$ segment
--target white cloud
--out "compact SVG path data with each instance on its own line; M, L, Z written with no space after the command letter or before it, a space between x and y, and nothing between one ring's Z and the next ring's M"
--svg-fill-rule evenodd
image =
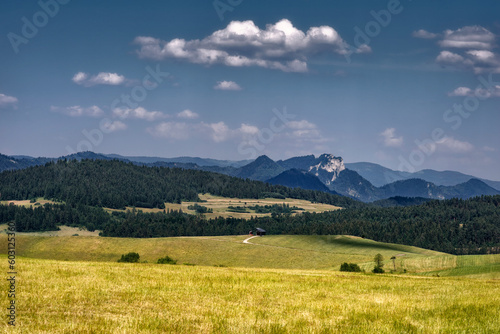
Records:
M203 122L195 123L177 122L174 121L170 122L163 122L153 127L147 129L147 132L154 136L174 140L184 140L201 137L204 138L208 138L217 143L225 141L239 133L239 130L232 130L222 121L215 123L205 123Z
M82 85L86 87L97 85L120 85L125 84L129 81L122 75L115 73L105 72L101 72L96 75L90 77L87 73L82 72L78 72L73 76L72 81L77 84Z
M93 117L99 117L103 115L104 115L104 113L102 109L97 106L94 105L89 107L82 107L79 105L74 105L76 106L62 107L52 106L50 107L51 111L56 112L58 112L69 116L76 117L86 116Z
M460 55L449 51L441 51L437 58L436 59L437 62L445 64L461 64L464 62L464 58Z
M488 50L471 50L466 52L467 54L472 56L477 62L483 62L481 63L496 65L497 61L494 53Z
M317 127L317 125L306 120L299 120L297 121L289 121L285 123L285 127L291 131L284 131L283 135L287 140L295 145L299 146L303 145L307 143L311 144L319 144L327 142L332 140L324 137L321 132ZM281 136L277 133L277 137Z
M103 126L107 133L108 132L113 132L127 129L127 125L122 122L118 120L115 121L105 120L103 124L100 126Z
M3 94L0 93L0 107L14 106L17 104L18 100L16 97L10 96Z
M388 128L381 133L380 134L383 139L384 145L388 147L401 147L403 144L403 138L402 136L398 137L397 138L395 134L396 130L395 128Z
M141 47L137 52L139 58L146 58L158 60L173 58L187 61L192 63L209 65L218 64L235 67L254 66L290 72L307 72L307 56L322 52L335 53L341 55L351 52L348 45L333 28L328 26L312 27L306 32L299 30L287 19L283 19L274 24L268 24L265 29L258 28L251 20L230 22L226 28L214 32L203 39L187 40L176 38L169 41L164 41L152 37L140 36L133 41ZM358 53L371 52L370 48L365 45L353 51Z
M466 87L459 87L454 90L454 91L449 93L448 95L453 97L460 96L475 96L481 98L500 97L500 85L496 85L488 89L480 87L478 87L474 90L470 88Z
M240 128L237 130L243 134L254 135L255 135L259 133L259 129L255 126L250 125L243 123L242 123Z
M443 50L436 58L436 62L443 66L450 66L459 69L472 71L476 74L487 73L500 73L500 55L496 54L490 50L494 49L496 36L488 30L480 26L468 26L455 30L448 30L444 31L442 40L438 43L442 48L451 49L455 51Z
M88 76L86 73L82 72L78 72L73 76L72 81L78 84L82 84L87 80Z
M122 108L115 108L113 111L113 116L123 119L131 118L147 120L148 121L152 121L163 118L168 117L161 112L157 111L147 111L144 107L130 108L120 107Z
M249 124L243 123L238 127L232 128L222 121L213 123L197 122L193 123L187 122L179 122L173 121L160 123L147 129L147 132L154 137L163 138L173 141L182 140L209 140L215 143L220 143L230 141L244 145L251 146L257 143L261 143L264 137L266 142L273 141L277 145L284 145L298 147L310 147L311 144L316 145L320 145L332 140L324 137L314 124L304 120L300 121L288 122L279 131L275 131L269 134L270 129L266 127L263 133L258 127Z
M488 30L480 26L467 26L454 30L445 30L443 38L439 43L442 48L454 48L477 49L492 49L495 38L495 35Z
M180 112L177 115L177 117L187 119L194 119L199 117L199 114L188 109L187 109Z
M153 127L147 129L147 132L156 137L171 139L182 140L188 139L190 136L190 130L192 129L192 125L186 123L180 122L163 122Z
M454 90L454 91L449 93L448 95L451 96L468 96L472 94L473 92L470 88L466 87L459 87Z
M442 151L454 153L465 153L470 152L474 150L474 146L471 143L463 141L460 141L451 137L446 137L435 143L437 147L437 148Z
M434 33L429 32L423 29L419 29L421 30L414 31L412 34L412 36L416 38L429 39L433 39L437 37L438 35Z
M202 124L205 126L209 129L210 135L214 142L221 142L226 140L231 135L231 131L227 125L224 122L220 121L222 122L207 124Z
M286 126L292 129L298 130L315 129L316 129L316 125L306 120L302 120L298 121L290 121L286 123Z
M221 90L241 90L242 88L236 83L232 81L219 81L214 87L214 89Z

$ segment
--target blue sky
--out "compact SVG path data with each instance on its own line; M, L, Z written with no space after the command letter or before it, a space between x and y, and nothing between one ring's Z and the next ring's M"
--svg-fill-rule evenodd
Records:
M60 156L82 150L126 155L173 156L196 156L236 160L249 159L265 153L275 160L306 154L332 153L348 162L367 161L402 170L413 171L427 168L459 171L499 181L500 119L500 3L496 1L294 1L225 0L207 1L95 1L59 0L23 1L5 0L0 5L0 152L7 155Z

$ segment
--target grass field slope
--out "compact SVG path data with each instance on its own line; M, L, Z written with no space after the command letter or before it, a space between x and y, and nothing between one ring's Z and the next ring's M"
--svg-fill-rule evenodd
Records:
M498 313L500 302L500 285L497 281L456 278L353 274L316 270L229 268L198 266L63 261L20 258L18 262L17 321L15 330L7 327L6 322L0 323L0 331L16 333L421 333L497 333L500 323ZM7 304L7 294L1 294L2 306ZM1 289L6 290L8 282L3 280ZM0 261L6 262L7 258L2 254Z
M168 255L181 262L207 266L217 266L263 268L338 270L341 263L348 262L371 265L375 254L381 253L388 261L392 255L397 257L398 269L402 269L400 264L402 260L434 256L441 256L446 254L409 246L382 243L350 236L269 236L251 239L249 244L242 243L247 236L197 237L148 238L149 239L72 236L49 237L39 236L23 234L17 236L16 252L19 256L35 258L76 261L117 261L123 253L138 252L142 261L155 262L158 258Z

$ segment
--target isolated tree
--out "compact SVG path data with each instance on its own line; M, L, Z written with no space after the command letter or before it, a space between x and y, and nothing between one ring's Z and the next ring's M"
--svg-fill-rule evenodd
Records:
M375 255L374 260L376 266L382 268L384 266L383 261L384 260L383 256L379 253Z
M396 266L395 261L396 257L394 256L392 256L391 259L393 262L394 271L396 271Z
M374 273L384 273L384 271L382 268L384 264L383 263L383 257L379 252L374 258L375 266L373 270L371 271Z

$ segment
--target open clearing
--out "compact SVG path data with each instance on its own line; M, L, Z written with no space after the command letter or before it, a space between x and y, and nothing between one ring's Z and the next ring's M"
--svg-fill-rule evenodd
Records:
M185 237L159 238L144 239L73 236L61 236L57 237L43 236L38 233L19 233L16 237L16 251L18 256L42 259L50 259L72 261L97 261L116 262L122 254L130 252L139 252L142 261L153 263L158 259L167 255L177 260L179 264L186 263L204 266L322 270L338 271L343 262L357 263L363 269L369 272L373 269L374 254L381 253L385 260L385 268L388 272L396 264L396 273L404 275L414 274L432 276L464 276L476 278L500 279L500 254L492 255L479 255L457 256L405 245L383 243L351 236L303 236L275 235L252 238L248 244L242 243L249 236ZM6 234L0 236L0 242L6 243ZM6 254L6 249L0 249L0 254ZM390 260L391 256L396 256L395 263Z
M183 237L142 239L75 236L48 236L16 234L16 301L17 323L15 329L7 328L7 321L0 323L0 330L15 333L374 333L496 333L500 327L500 255L455 256L410 246L383 243L351 236L295 236L283 235L255 237L244 243L249 236ZM384 269L389 270L393 264L389 257L396 256L397 273L393 274L347 273L337 271L342 262L355 262L368 271L373 267L373 256L380 252L386 260ZM121 255L130 252L138 252L147 263L116 263ZM158 265L156 260L167 255L179 261L177 265ZM6 246L0 250L0 260L7 266ZM8 291L8 280L2 280L1 289ZM0 234L0 243L6 245L6 234ZM5 292L0 299L5 306L8 302ZM442 276L466 276L471 278Z
M182 263L191 263L196 265L263 268L304 269L315 269L338 270L341 263L345 262L364 263L371 265L375 254L380 253L388 260L392 255L398 255L398 259L426 258L430 256L441 256L446 254L408 246L388 244L349 236L269 236L251 239L252 244L244 244L243 240L248 236L189 237L153 238L148 239L71 236L52 237L20 234L16 237L16 250L18 255L33 258L78 261L117 261L123 253L138 252L143 260L154 263L158 258L168 255ZM0 238L1 242L6 242L4 233ZM1 249L0 253L6 254L6 249Z
M231 217L248 219L254 217L270 216L270 213L255 213L255 210L247 209L249 212L245 213L233 212L229 212L229 206L235 206L245 207L259 205L261 206L279 204L287 204L291 207L295 206L304 210L297 211L297 213L304 212L321 212L338 210L342 208L336 206L320 203L314 203L309 201L289 198L283 199L270 198L260 199L246 199L223 197L206 194L199 194L200 199L205 202L183 202L180 204L165 202L165 210L179 210L191 214L196 215L196 211L188 209L189 206L197 204L201 205L213 210L213 213L202 214L207 219L219 217ZM36 203L31 203L30 200L16 200L0 201L0 205L6 205L13 204L18 206L31 207L41 205L48 203L53 204L61 204L41 197L36 199ZM137 207L134 209L146 212L163 212L163 209L154 209ZM126 211L121 210L105 208L108 212L115 211ZM126 210L132 210L134 207L126 207Z
M221 268L197 266L62 261L18 258L17 324L15 329L7 328L5 320L0 326L4 332L21 333L456 333L496 333L500 327L499 307L500 303L500 281L475 280L460 278L445 278L341 273L321 270L263 269L251 268ZM7 294L1 294L2 305L7 305ZM2 290L6 291L8 282L2 279ZM1 255L0 261L7 263L6 255ZM242 245L255 248L268 248L249 245Z
M0 205L8 205L12 204L17 206L32 207L47 204L60 204L64 202L55 202L51 200L44 199L43 197L38 197L34 203L33 202L32 204L30 200L12 200L0 201Z
M208 194L199 194L200 199L207 202L182 202L181 204L169 203L165 203L165 209L178 210L191 214L196 214L195 210L189 210L188 207L195 204L201 205L213 210L213 213L207 213L203 216L207 218L226 217L243 218L248 219L252 217L270 216L270 214L256 213L254 210L248 209L249 213L230 212L228 206L235 206L245 207L259 205L261 206L279 204L288 204L290 207L295 206L304 210L296 212L321 212L338 210L342 208L336 206L320 203L313 203L309 201L289 198L283 199L270 198L260 199L244 199L215 196ZM136 208L145 212L161 212L164 210L160 209ZM127 207L127 210L131 210L133 207ZM118 210L107 209L111 211L120 211Z

